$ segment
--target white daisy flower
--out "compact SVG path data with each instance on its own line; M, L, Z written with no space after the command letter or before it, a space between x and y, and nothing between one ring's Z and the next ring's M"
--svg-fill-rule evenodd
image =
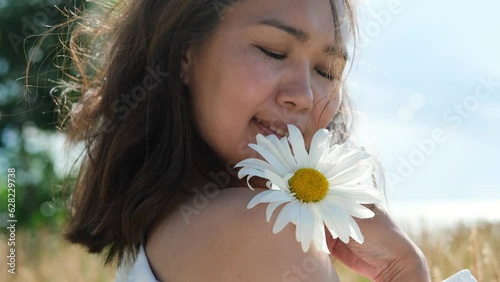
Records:
M350 237L359 243L363 243L364 239L358 226L352 217L364 219L373 217L375 213L361 204L373 204L382 202L383 196L377 189L370 185L360 184L372 176L373 168L369 154L365 152L363 148L349 150L346 144L337 144L330 146L332 135L325 129L318 130L313 137L310 147L309 154L306 150L303 137L299 129L293 125L288 125L289 137L284 137L280 139L275 135L257 135L257 144L248 144L251 148L260 154L265 160L250 158L239 162L235 167L241 167L237 175L240 179L247 177L248 186L253 189L248 181L254 175L269 180L266 187L271 189L260 193L249 202L247 209L252 208L261 203L269 203L266 212L266 218L269 223L274 210L279 206L286 203L279 214L273 227L273 234L279 233L290 221L296 225L296 238L301 245L304 252L308 252L311 242L315 243L316 248L329 253L326 243L325 230L325 225L334 239L338 238L347 244Z

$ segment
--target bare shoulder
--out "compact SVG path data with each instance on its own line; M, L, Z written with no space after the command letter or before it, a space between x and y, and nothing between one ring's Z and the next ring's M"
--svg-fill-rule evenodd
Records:
M265 218L266 206L261 204L250 210L246 208L249 201L262 190L251 191L247 188L233 188L216 191L212 194L199 194L186 200L152 232L146 247L148 258L155 274L162 281L311 281L339 281L328 256L313 247L305 254L295 239L295 227L290 224L278 234L272 234L272 228L278 209L269 224Z

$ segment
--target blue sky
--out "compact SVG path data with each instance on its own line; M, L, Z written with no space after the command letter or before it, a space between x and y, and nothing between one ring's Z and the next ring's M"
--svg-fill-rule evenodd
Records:
M349 85L356 108L359 112L359 124L356 134L357 140L378 156L393 181L388 190L389 199L396 203L410 201L445 201L498 200L500 204L500 30L500 2L496 1L406 0L396 1L374 0L361 7L360 16L361 24L360 29L365 39L361 45ZM439 138L432 140L433 134L437 129ZM500 215L500 205L496 210L492 211ZM410 168L401 169L405 162Z

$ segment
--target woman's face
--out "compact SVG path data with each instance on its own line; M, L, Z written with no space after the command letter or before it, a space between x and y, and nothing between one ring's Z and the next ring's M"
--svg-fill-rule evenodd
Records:
M213 35L202 43L187 48L182 60L182 72L184 82L188 87L192 100L194 113L199 132L210 147L225 161L233 164L247 157L259 157L246 145L255 142L257 133L266 135L274 133L280 137L287 134L287 124L294 124L302 131L308 149L313 135L318 129L326 127L338 109L341 98L333 89L339 83L345 63L341 42L335 42L333 17L328 1L320 0L244 0L227 9L221 22Z

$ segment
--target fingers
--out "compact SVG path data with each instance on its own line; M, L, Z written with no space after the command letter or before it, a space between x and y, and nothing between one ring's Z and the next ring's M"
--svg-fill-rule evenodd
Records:
M333 257L341 262L351 269L357 272L362 275L367 277L371 279L375 277L379 274L379 271L373 266L359 257L357 254L353 253L351 249L345 244L337 240L339 242L334 245L334 247L331 251Z

